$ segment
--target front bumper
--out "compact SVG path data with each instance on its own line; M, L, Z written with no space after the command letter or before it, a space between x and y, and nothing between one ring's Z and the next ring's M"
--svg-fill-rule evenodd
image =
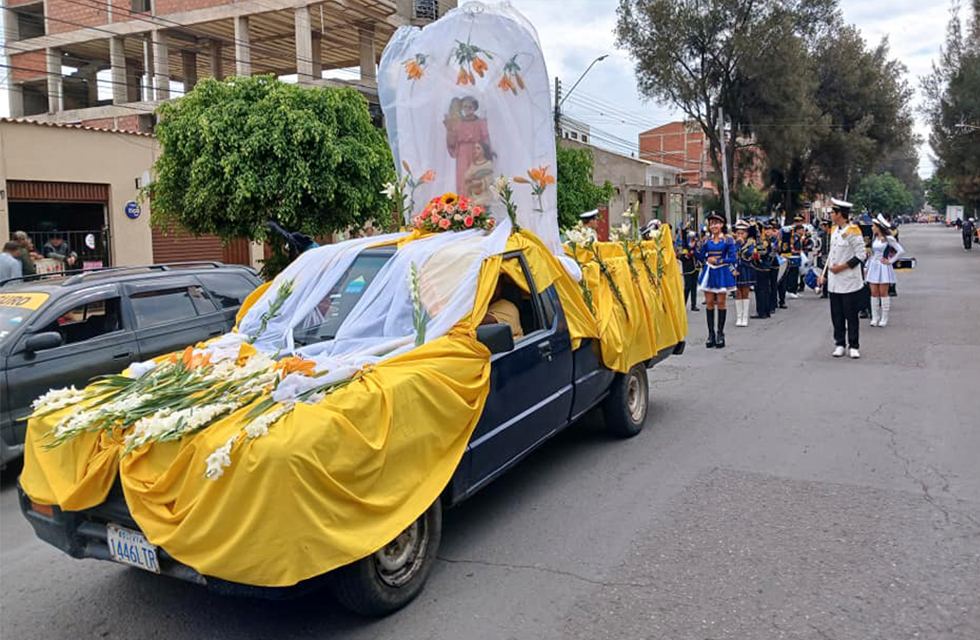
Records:
M39 538L75 558L90 558L113 561L107 543L107 524L112 523L140 532L139 526L129 513L121 488L117 482L104 503L93 508L77 512L63 510L56 506L51 507L51 515L35 510L30 499L18 484L17 489L21 510ZM232 582L201 574L192 568L176 560L158 545L157 554L161 574L207 587L209 591L222 595L279 600L295 598L323 587L329 575L318 576L289 587L264 587Z

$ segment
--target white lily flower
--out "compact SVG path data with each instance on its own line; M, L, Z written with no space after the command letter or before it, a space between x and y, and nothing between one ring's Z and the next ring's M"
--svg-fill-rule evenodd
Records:
M396 189L396 185L391 182L386 183L384 189L380 193L386 196L390 199L394 198L395 193Z
M509 184L509 179L505 175L501 175L492 183L491 188L498 196L502 194Z

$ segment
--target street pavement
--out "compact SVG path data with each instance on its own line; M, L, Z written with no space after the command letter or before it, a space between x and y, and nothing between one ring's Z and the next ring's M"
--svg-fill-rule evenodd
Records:
M36 539L19 513L10 473L3 479L0 504L0 637L44 640L62 638L199 639L203 638L486 639L866 639L980 639L980 251L963 252L957 231L907 225L900 236L906 251L919 259L916 271L901 273L889 327L877 330L862 322L860 361L833 358L828 304L810 293L768 321L751 320L747 329L728 325L726 350L704 349L704 313L691 313L687 353L658 365L651 373L651 416L643 433L628 442L606 437L597 418L558 437L473 499L446 514L440 559L422 596L406 609L383 620L366 620L346 613L323 593L284 603L211 596L202 588L105 562L73 560Z

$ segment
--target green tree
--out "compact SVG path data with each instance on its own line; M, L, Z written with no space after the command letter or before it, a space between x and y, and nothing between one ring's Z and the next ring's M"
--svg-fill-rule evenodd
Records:
M557 144L557 174L556 178L559 226L563 229L574 227L579 221L579 214L607 204L613 195L614 187L607 179L602 186L594 184L593 175L594 160L591 151L587 149L567 148Z
M708 155L716 173L721 175L721 138L718 128L718 109L722 106L735 143L726 145L727 165L738 168L744 163L734 161L743 145L755 145L750 139L759 123L783 122L787 118L797 119L800 108L805 102L800 93L808 81L797 64L801 59L802 39L811 38L837 21L837 0L620 0L616 32L618 45L628 50L633 57L640 92L651 99L674 106L701 129L709 143ZM733 189L740 181L736 171L730 171L729 184Z
M952 191L952 185L950 180L941 176L937 173L935 173L924 181L925 191L925 199L928 204L940 214L945 215L947 205L958 205L963 203L951 195Z
M974 0L971 4L972 15L965 36L959 16L959 1L952 2L951 18L947 27L947 37L938 61L934 62L931 74L924 78L922 85L926 99L924 111L931 128L929 142L935 154L937 175L948 183L946 193L959 199L969 208L980 209L980 0Z
M735 194L733 198L733 206L738 216L742 217L749 216L755 216L763 214L767 200L767 195L752 185L747 184L741 186Z
M891 215L902 215L912 213L914 204L912 196L902 183L890 173L867 176L862 180L853 197L854 203L858 209L865 209L872 214L883 213Z
M165 228L177 224L196 234L214 234L226 240L242 238L259 241L267 239L266 221L275 221L284 228L313 236L359 227L386 214L387 202L381 191L394 174L392 158L383 133L372 125L366 100L355 89L305 88L281 82L270 76L238 77L223 81L204 79L182 99L161 105L156 133L163 151L154 166L155 177L147 190L151 200L153 224ZM269 262L263 271L274 271L284 263L281 259ZM281 254L282 242L271 242L274 251Z

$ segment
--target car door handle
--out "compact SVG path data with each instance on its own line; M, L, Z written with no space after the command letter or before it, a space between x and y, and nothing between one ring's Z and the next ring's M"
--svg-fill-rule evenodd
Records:
M133 356L132 352L123 352L115 354L112 356L114 360L129 359Z
M542 359L545 359L549 362L553 360L552 351L552 346L550 341L545 341L537 344L537 346Z
M221 335L226 332L222 329L216 329L218 330L213 330L208 333L209 337L215 337Z

